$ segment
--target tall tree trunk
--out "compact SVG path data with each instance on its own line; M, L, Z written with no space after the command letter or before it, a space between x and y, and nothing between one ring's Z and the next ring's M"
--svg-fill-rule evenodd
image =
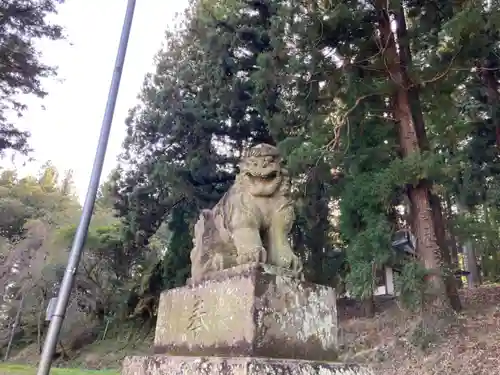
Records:
M445 213L448 232L451 251L452 263L457 268L459 263L458 259L458 255L459 251L458 250L457 239L455 235L455 231L451 222L453 219L452 204L450 196L448 193L445 193L445 200L446 206Z
M466 269L469 273L467 277L468 282L468 286L471 288L477 287L479 284L479 274L477 264L477 259L471 239L467 239L462 246L464 259L464 264ZM464 214L468 214L468 209L464 205L459 202L457 206L459 213Z
M398 25L397 32L399 51L399 59L405 88L407 89L411 113L414 127L420 152L430 150L425 128L425 124L420 99L418 87L411 82L408 75L408 69L412 63L412 59L408 37L404 9L400 2L399 12L396 16L396 20ZM432 184L427 180L421 180L422 188L426 187L428 192L429 200L433 218L433 224L437 242L441 250L440 258L441 267L445 274L444 280L448 297L454 310L458 311L462 308L458 293L457 283L452 271L452 263L448 244L446 240L446 234L440 200L438 196L433 193L432 188Z
M19 325L23 308L25 294L24 292L20 301L16 315L12 326L11 333L4 357L4 361L8 361L13 342L16 332L17 329Z
M447 232L448 232L449 246L451 254L451 260L453 267L456 271L461 269L458 255L459 253L457 238L455 234L455 230L451 222L453 219L452 204L450 196L448 193L445 193L445 213ZM461 276L455 279L458 288L461 288L463 285Z
M330 224L328 220L329 211L327 202L324 198L324 178L329 169L321 161L318 166L313 167L309 173L308 180L306 183L306 195L304 198L306 208L305 212L307 220L307 225L308 235L305 239L305 245L309 253L309 256L306 264L311 271L311 281L315 283L322 284L327 283L331 275L328 271L325 273L323 267L323 263L325 259L325 250L329 246L328 229Z
M442 207L437 195L430 193L430 201L434 223L434 227L436 231L436 240L441 250L442 260L444 267L443 267L446 290L447 295L454 310L458 311L461 310L461 303L456 284L456 280L452 270L452 259L450 249L447 244L446 237L445 222L442 213Z
M496 56L492 56L484 60L480 70L480 77L486 89L488 103L493 126L494 126L496 143L497 147L500 148L500 120L498 111L499 111L498 106L500 102L499 86L497 78L495 74L498 67L498 60Z
M394 35L391 30L391 22L386 0L376 0L376 7L379 13L379 28L382 46L386 46L382 53L388 70L388 74L395 84L394 95L394 116L399 125L399 134L402 157L406 157L422 151L421 144L427 144L425 128L418 127L415 122L414 115L422 116L418 94L412 84L407 72L407 67L411 60L409 48L406 39L406 25L402 6L396 7L400 13L397 18L398 25L399 49ZM430 271L429 280L435 292L435 302L442 308L448 308L451 304L453 308L460 308L459 299L458 305L453 292L451 296L441 275L442 267L442 251L438 242L435 219L439 215L433 215L434 210L431 201L430 183L426 181L421 181L415 186L406 186L411 205L413 220L413 230L417 239L417 251L426 269Z
M483 274L486 278L486 274L488 271L488 277L492 280L496 282L498 279L499 272L500 266L499 268L498 250L496 245L498 242L487 237L485 242L485 252L487 255L487 257L482 257L482 262L481 262ZM497 234L497 238L500 237L499 229L496 225L492 226L491 220L487 205L483 203L483 212L485 224L488 229L495 229ZM489 260L488 258L491 256ZM491 260L491 262L487 261ZM481 273L480 276L481 279Z
M496 146L500 149L500 102L499 85L496 73L499 67L499 58L495 55L491 54L483 63L480 72L481 79L486 88L488 104L491 118L495 131ZM492 252L495 273L496 275L497 265L497 252L492 248ZM477 279L473 280L480 284L481 275L475 266ZM489 216L485 205L485 220L489 223ZM476 259L475 254L474 255L474 259Z
M328 283L332 275L324 270L323 265L325 258L325 250L328 246L329 238L327 229L330 225L329 220L329 211L328 202L325 198L325 180L331 178L331 174L330 167L321 161L310 166L306 184L305 192L306 212L309 233L305 240L305 244L310 252L307 266L313 271L311 281L321 284ZM305 103L305 110L309 117L308 126L313 123L314 119L322 109L318 109L318 102L320 95L320 83L323 73L320 67L322 56L321 52L316 47L311 53L311 60L309 66L310 71L312 72L310 82L310 90ZM310 2L309 11L317 19L318 6L317 1ZM321 39L321 34L316 36Z

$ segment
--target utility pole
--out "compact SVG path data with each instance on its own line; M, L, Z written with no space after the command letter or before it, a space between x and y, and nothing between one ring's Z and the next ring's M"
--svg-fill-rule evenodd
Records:
M79 224L73 242L69 256L67 267L61 285L55 310L50 323L38 369L37 375L48 375L50 370L61 328L67 308L69 299L85 242L96 198L103 166L120 83L135 8L136 0L128 0L126 11L113 74L104 115L99 139L87 192Z

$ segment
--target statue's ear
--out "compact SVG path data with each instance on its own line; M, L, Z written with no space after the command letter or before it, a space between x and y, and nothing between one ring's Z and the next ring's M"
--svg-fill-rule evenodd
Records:
M240 173L243 168L244 170L246 166L246 162L245 159L242 159L237 165L237 173Z

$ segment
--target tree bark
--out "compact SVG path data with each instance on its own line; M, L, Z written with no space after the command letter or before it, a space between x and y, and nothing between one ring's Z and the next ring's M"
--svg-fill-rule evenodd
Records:
M487 245L487 252L489 258L491 255L491 259L493 267L490 266L490 272L491 276L490 276L492 280L497 281L500 274L500 267L498 254L498 250L495 241L488 240ZM487 205L485 203L483 206L484 219L486 224L488 228L492 228L492 225ZM485 268L482 263L485 263L486 257L482 256L481 259L482 271L484 272L479 272L479 279L481 283L483 277ZM497 238L500 237L500 228L495 225L497 236Z
M422 117L418 94L407 73L407 67L411 60L411 56L406 39L406 27L402 5L399 6L398 25L398 42L391 30L391 22L386 0L376 0L376 7L379 14L379 26L381 45L386 47L381 52L388 70L388 74L394 85L394 116L398 124L401 153L403 158L422 151L421 145L428 143L426 138L425 129L415 124L415 117ZM413 220L412 224L414 233L417 239L417 251L422 262L429 273L429 281L433 287L435 295L435 303L446 310L451 304L453 308L460 308L459 301L456 307L456 292L452 291L454 284L450 283L450 288L446 287L444 279L441 275L442 267L442 252L438 241L435 218L441 213L433 214L437 208L431 205L431 184L427 181L422 180L415 186L407 186L407 193L410 200ZM447 295L451 297L448 301Z
M461 311L461 303L456 284L456 280L452 268L452 258L449 245L447 245L446 236L445 224L442 212L442 207L438 196L434 194L430 193L430 202L433 216L434 226L436 233L436 239L441 251L443 267L445 272L444 277L446 292L452 307L455 311Z
M458 255L459 251L458 250L457 240L453 226L450 222L453 218L452 208L452 204L451 199L449 194L445 193L445 201L446 207L445 211L446 221L447 225L446 225L449 237L451 252L452 264L457 268L459 264Z
M375 302L374 297L373 295L363 300L362 301L362 316L368 318L373 318L375 315Z
M407 33L406 21L402 4L400 2L399 13L396 18L398 25L397 33L398 37L399 53L400 65L404 81L404 84L407 89L411 114L414 122L415 130L420 151L429 151L430 148L425 129L425 125L418 87L409 79L407 68L412 65L412 58ZM449 247L446 238L446 234L442 211L441 203L439 197L432 192L432 184L427 180L422 180L420 183L427 188L429 195L429 203L431 207L436 238L438 244L441 250L441 267L445 274L444 280L448 297L453 308L457 311L461 310L461 303L458 294L457 282L452 272L452 265Z
M479 286L479 274L477 264L477 259L472 242L469 238L463 243L462 250L463 248L464 264L466 269L469 273L467 277L469 287L472 288ZM462 204L458 202L458 211L462 214L466 214L468 211L466 207Z
M324 272L322 265L324 261L324 249L328 242L327 228L329 225L328 213L329 215L328 202L324 200L325 178L330 178L330 168L324 163L320 161L314 165L311 165L306 184L306 193L304 197L306 203L306 214L308 225L309 236L305 237L305 244L308 248L309 256L306 265L311 271L311 281L320 284L327 282L329 275ZM310 70L312 73L310 83L310 91L305 104L307 112L312 119L318 115L318 108L317 103L320 93L321 69L318 68L322 58L320 50L314 49L311 53ZM309 7L309 11L313 14L318 13L318 5L314 0Z
M24 302L25 295L24 292L20 301L18 309L12 326L11 333L4 357L4 361L8 361L9 358L12 345L16 332L17 329L19 325Z
M496 56L485 59L485 60L481 67L480 73L480 77L485 87L486 87L487 99L490 111L491 118L495 131L495 136L497 148L500 148L500 120L498 114L498 103L500 102L499 85L495 73L498 68L498 62Z
M451 260L454 270L461 270L458 253L459 253L457 238L455 234L455 230L451 221L453 219L452 204L450 196L448 193L445 193L445 216L446 226L448 234L449 245L451 256ZM455 277L457 288L463 288L462 277Z

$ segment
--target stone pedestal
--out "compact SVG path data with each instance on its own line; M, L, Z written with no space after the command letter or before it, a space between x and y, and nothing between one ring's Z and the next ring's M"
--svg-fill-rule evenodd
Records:
M161 295L158 313L154 350L156 354L210 356L234 356L286 358L317 360L335 360L338 337L337 323L336 299L334 289L300 281L281 274L278 270L268 266L256 266L246 265L220 272L216 278L193 285L166 291Z
M358 366L334 363L337 357L338 327L335 291L331 288L301 281L289 276L285 271L266 265L245 265L226 270L208 277L198 283L164 292L160 299L154 345L154 355L142 357L130 357L125 360L122 375L169 375L228 374L232 375L271 374L365 375L371 372Z

